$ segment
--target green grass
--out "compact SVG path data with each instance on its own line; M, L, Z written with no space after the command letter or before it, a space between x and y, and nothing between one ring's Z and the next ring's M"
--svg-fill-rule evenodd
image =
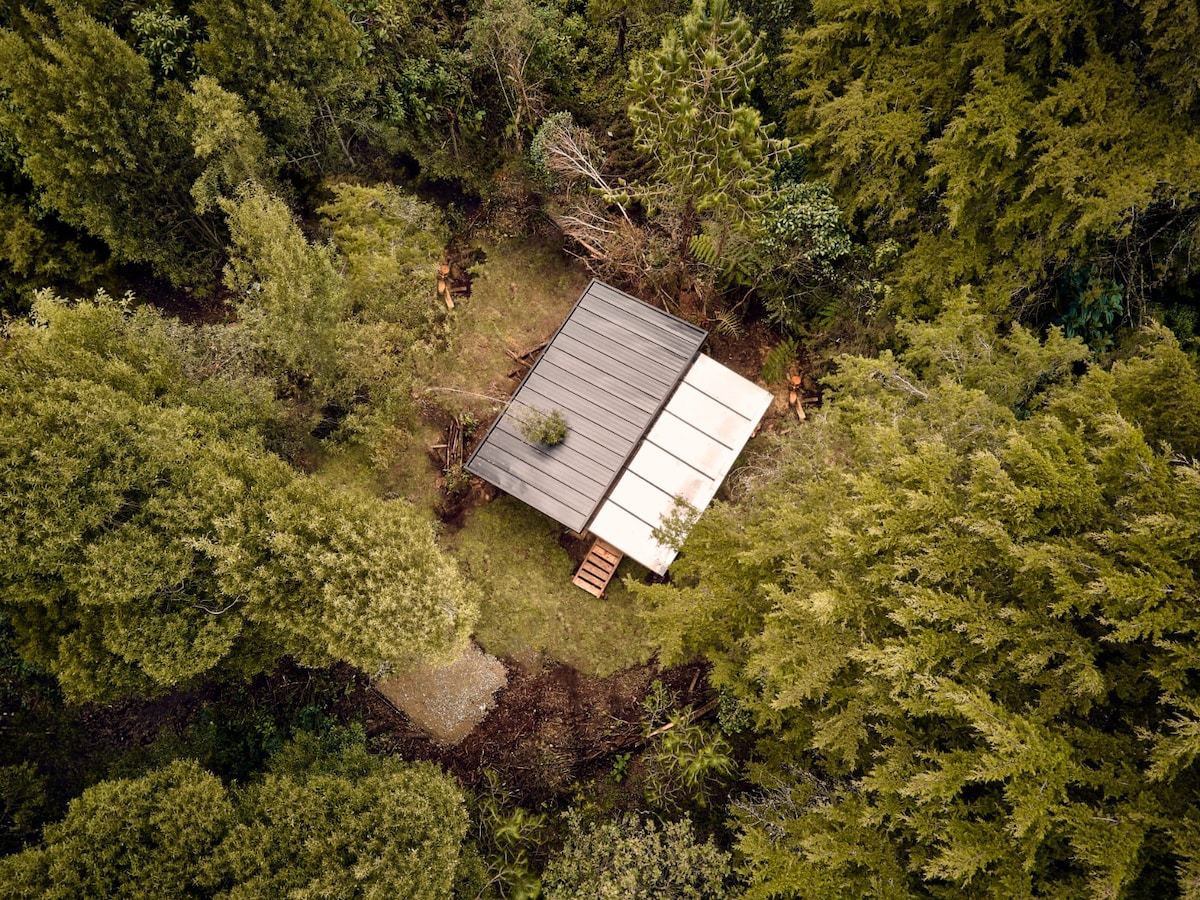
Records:
M517 367L505 349L521 354L552 335L588 283L588 275L564 255L559 248L544 242L526 240L485 247L486 258L473 272L471 295L460 300L453 314L447 349L432 359L422 377L429 400L454 413L470 410L483 421L496 412L501 404L483 399L478 395L507 399L519 381L506 375Z
M464 528L452 537L453 548L469 574L482 588L481 616L476 635L481 645L493 655L522 657L541 652L591 675L602 677L629 666L647 662L652 654L649 635L637 615L634 597L618 580L628 575L641 578L646 571L631 560L624 560L604 599L597 599L571 583L575 565L556 541L562 526L509 496L500 498L472 512Z

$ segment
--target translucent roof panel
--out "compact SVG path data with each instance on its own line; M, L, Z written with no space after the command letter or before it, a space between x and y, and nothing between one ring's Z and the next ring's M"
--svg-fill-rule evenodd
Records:
M676 555L676 550L659 543L652 533L678 510L677 497L700 513L708 506L772 401L771 394L706 356L698 356L589 525L590 531L657 573L664 574Z

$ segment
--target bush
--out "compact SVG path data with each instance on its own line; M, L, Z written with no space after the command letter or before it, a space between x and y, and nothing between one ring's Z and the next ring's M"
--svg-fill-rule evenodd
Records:
M549 412L530 407L519 413L520 431L524 438L531 443L553 446L563 443L568 431L568 427L565 419L560 411L556 409Z
M710 842L699 843L688 820L658 826L652 821L643 822L632 814L615 821L586 824L577 812L567 814L568 836L563 850L548 863L542 880L546 900L649 900L666 897L713 900L728 896L725 885L729 872L729 856Z

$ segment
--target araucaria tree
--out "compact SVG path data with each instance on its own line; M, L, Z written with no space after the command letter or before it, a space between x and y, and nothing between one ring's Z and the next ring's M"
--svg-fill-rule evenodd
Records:
M263 429L270 419L269 400L253 382L192 378L187 354L160 316L144 309L130 314L109 298L72 306L44 295L35 302L36 325L13 325L0 348L0 542L0 612L11 621L21 655L55 673L69 697L83 699L154 693L208 676L258 671L286 652L311 665L342 659L365 669L452 654L469 633L475 611L474 592L436 545L430 524L407 504L362 497L299 475L263 447Z
M704 221L712 228L710 261L719 264L732 233L749 231L766 194L776 158L787 150L787 141L772 139L757 110L749 102L754 79L767 62L744 17L732 15L725 0L697 0L677 31L668 32L659 49L631 61L628 114L635 127L635 145L654 160L657 180L632 189L643 201L672 220L674 236L682 255Z
M959 300L936 324L903 328L908 349L902 356L841 360L833 404L777 448L744 506L709 510L673 570L675 584L643 589L671 655L704 652L715 661L715 679L737 695L761 734L758 788L735 803L751 897L1200 897L1200 795L1198 785L1200 694L1195 677L1200 615L1200 474L1194 454L1200 378L1168 332L1148 332L1138 355L1112 370L1073 375L1088 350L1054 331L1044 343L1017 327L1004 338ZM1154 404L1139 402L1152 383L1163 396Z

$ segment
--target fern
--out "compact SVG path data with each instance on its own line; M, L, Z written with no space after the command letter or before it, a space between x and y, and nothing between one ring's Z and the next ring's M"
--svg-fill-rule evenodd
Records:
M719 259L718 254L718 243L707 224L704 231L693 236L689 242L689 250L694 260L709 268L716 270L720 281L727 285L746 287L753 285L755 271L754 267L755 261L752 244L735 234L727 234Z
M815 312L812 319L812 325L819 329L827 329L836 321L839 310L839 300L835 298L830 300L818 308Z
M716 315L712 329L715 334L731 337L740 336L744 330L743 324L738 314L733 310L725 310Z
M762 365L761 374L763 381L769 384L777 382L783 379L787 367L796 356L798 345L794 339L786 338L769 351Z
M715 265L717 253L715 244L708 234L702 232L693 236L689 243L689 250L694 259L710 267Z

